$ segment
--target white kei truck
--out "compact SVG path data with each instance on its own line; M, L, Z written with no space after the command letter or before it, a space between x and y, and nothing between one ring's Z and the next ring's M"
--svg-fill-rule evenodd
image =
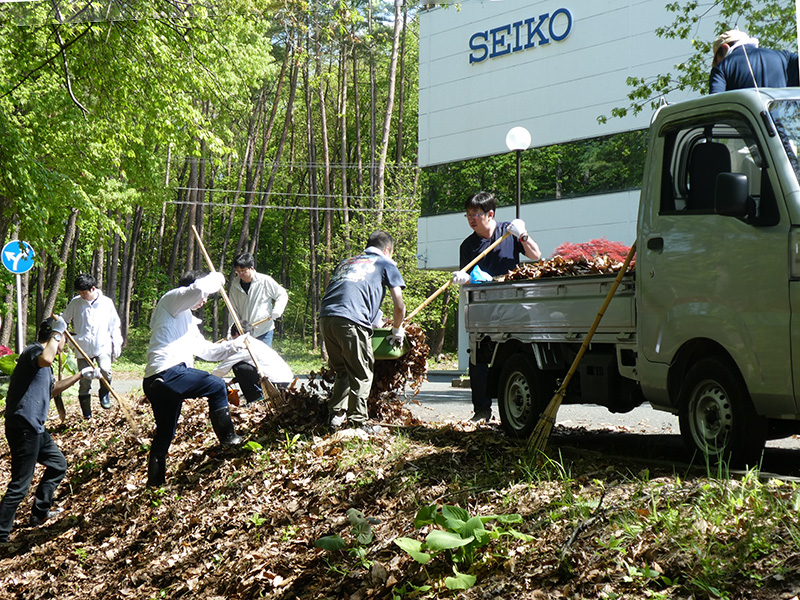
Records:
M800 88L731 91L659 108L651 120L638 216L635 270L623 278L567 391L564 402L603 405L613 412L626 412L644 403L679 416L681 435L688 447L716 461L756 466L766 441L800 433L800 158ZM510 435L527 438L572 363L613 282L615 275L587 275L466 285L465 323L471 356L490 364L489 387L497 399L503 429Z

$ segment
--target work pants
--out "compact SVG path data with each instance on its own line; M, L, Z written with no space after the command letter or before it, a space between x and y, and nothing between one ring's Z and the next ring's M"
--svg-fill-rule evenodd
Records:
M275 330L274 328L256 338L263 342L268 346L271 347L273 346L273 339Z
M329 402L329 409L333 415L345 409L349 422L353 425L363 424L368 418L367 401L372 384L374 365L374 357L372 347L372 330L354 323L342 317L327 316L320 319L321 330L328 354L329 364L335 375L334 387Z
M474 364L470 361L469 366L469 373L473 407L475 412L487 411L491 411L492 407L492 400L488 392L488 387L489 365L485 363Z
M236 364L232 367L236 380L247 402L252 403L262 399L263 393L260 384L260 379L258 371L252 364L243 361Z
M228 406L227 392L224 380L205 371L187 367L182 363L143 380L143 390L151 405L156 423L156 429L150 452L155 456L165 456L175 435L184 399L205 397L208 399L209 413Z
M29 423L20 417L12 416L7 420L5 431L11 454L11 480L0 504L0 542L8 540L18 506L28 493L35 471L37 463L46 467L35 493L32 514L39 517L45 517L51 506L55 490L66 474L67 461L47 431L38 434Z
M99 368L107 381L111 384L111 369L112 359L111 354L101 354L94 358L95 364L91 363L82 358L77 358L78 369L79 371L88 366L95 366ZM92 380L80 378L78 392L79 396L89 396L91 391ZM108 388L100 381L99 388L98 397L102 399L108 396L109 392Z

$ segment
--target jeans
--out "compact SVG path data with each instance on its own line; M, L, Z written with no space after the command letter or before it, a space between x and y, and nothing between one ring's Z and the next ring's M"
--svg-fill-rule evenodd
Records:
M275 329L273 328L266 333L256 338L263 342L271 348L273 344L273 340Z
M182 363L143 380L143 390L151 405L156 423L156 429L151 448L151 454L158 456L165 456L174 438L184 399L207 397L210 413L218 409L228 407L226 386L223 380L205 371L187 367Z
M18 417L11 417L6 423L6 436L11 452L11 479L4 497L0 503L0 542L8 540L18 506L28 493L35 471L37 463L46 467L35 493L32 511L35 516L44 517L50 508L55 490L66 474L67 461L47 431L38 434L25 420Z
M374 366L374 357L372 349L372 330L356 324L342 317L327 316L320 319L320 327L328 354L329 364L335 375L334 385L329 402L329 411L334 414L346 409L348 420L355 425L363 424L368 418L367 400L371 389Z

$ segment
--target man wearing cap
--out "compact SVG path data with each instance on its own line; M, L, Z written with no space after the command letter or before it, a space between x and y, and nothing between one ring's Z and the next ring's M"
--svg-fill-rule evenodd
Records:
M65 458L44 427L48 414L50 399L81 380L99 379L101 370L89 365L73 376L56 381L53 375L52 365L57 355L63 350L66 343L66 323L61 317L50 317L41 324L37 337L38 341L26 347L20 356L10 379L5 410L5 432L11 455L11 479L0 505L0 543L7 543L17 509L29 490L37 463L46 467L35 493L29 524L36 526L63 510L51 510L54 492L66 473L67 465Z
M798 73L798 54L787 51L759 48L758 39L749 37L747 33L737 30L730 30L723 33L712 44L714 54L713 65L709 80L709 92L712 94L732 90L759 87L781 88L800 85L800 77Z

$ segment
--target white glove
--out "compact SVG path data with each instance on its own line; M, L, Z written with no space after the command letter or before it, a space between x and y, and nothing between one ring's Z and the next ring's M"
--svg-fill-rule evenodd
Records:
M81 378L89 380L100 379L102 375L101 370L98 368L90 366L87 366L80 371Z
M392 331L391 335L387 336L387 341L393 346L398 346L402 345L405 335L405 331L402 325L398 328L392 327Z
M524 222L520 219L515 219L509 224L508 231L513 235L518 238L526 232L526 226Z
M452 283L458 285L462 285L470 282L470 275L463 270L452 271Z
M112 350L112 357L115 361L120 357L121 353L121 349L114 347Z
M246 341L250 339L250 333L245 333L238 336L236 339L232 340L232 348L237 351L241 350L246 348Z
M224 287L226 280L224 275L217 271L215 271L203 277L195 280L195 286L203 292L204 296L207 296L217 292Z

